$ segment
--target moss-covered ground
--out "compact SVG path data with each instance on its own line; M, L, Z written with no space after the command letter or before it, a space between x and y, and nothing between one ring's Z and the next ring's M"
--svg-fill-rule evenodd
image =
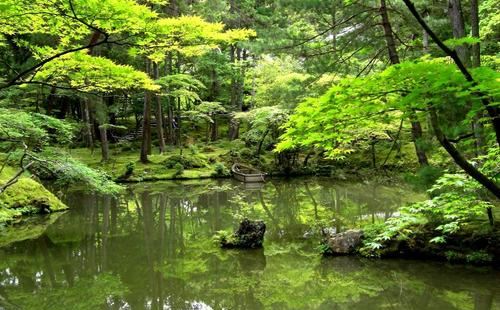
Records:
M38 182L28 177L23 176L13 185L7 188L0 196L0 223L12 223L19 219L24 215L43 213L49 213L67 209L68 207L42 185ZM0 175L0 184L4 184L8 180L15 174L16 170L10 167L5 167Z
M110 145L110 159L106 162L101 162L101 154L99 149L95 149L93 153L89 148L82 148L72 149L69 151L71 156L93 168L103 170L115 180L121 182L134 182L179 179L196 179L225 176L217 173L216 168L217 164L223 164L228 170L231 164L227 159L230 149L225 143L207 144L194 145L182 148L182 156L179 148L168 147L165 153L159 154L158 150L154 149L149 157L149 163L141 163L139 160L139 151L137 148L125 149L117 145ZM187 159L192 165L184 164L181 172L175 166L176 160L180 157ZM133 169L127 177L123 177L131 165Z

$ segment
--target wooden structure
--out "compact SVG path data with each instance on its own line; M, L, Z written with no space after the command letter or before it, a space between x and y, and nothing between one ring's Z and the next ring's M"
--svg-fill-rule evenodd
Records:
M265 178L266 174L254 168L247 166L241 164L235 163L232 167L231 169L233 177L237 180L247 183L252 183L265 182Z

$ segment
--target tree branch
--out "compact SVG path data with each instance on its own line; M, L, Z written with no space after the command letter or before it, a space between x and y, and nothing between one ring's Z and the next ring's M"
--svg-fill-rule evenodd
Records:
M455 63L466 80L472 84L472 86L477 86L478 84L473 78L472 76L458 56L456 52L444 44L430 28L418 12L411 0L402 0L408 8L411 13L415 18L421 26L429 35L433 40L448 56L452 58ZM497 143L500 147L500 115L499 108L491 105L491 99L484 92L479 91L472 92L480 98L482 103L487 111L492 123L496 136Z

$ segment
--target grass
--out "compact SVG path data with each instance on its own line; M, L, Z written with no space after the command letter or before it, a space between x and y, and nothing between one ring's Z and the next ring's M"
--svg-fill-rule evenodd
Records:
M49 191L41 184L30 178L23 176L13 185L7 188L0 196L0 223L12 222L20 218L25 215L49 212L54 212L64 210L68 208L65 204L60 201L56 196ZM4 184L8 180L15 174L16 170L10 167L5 167L5 168L0 175L0 184Z

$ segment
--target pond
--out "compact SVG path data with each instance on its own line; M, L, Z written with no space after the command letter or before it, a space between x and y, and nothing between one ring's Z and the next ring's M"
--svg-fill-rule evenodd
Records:
M500 309L500 271L489 267L482 268L436 262L404 260L372 260L353 257L322 258L317 252L321 229L341 231L368 223L379 222L394 214L401 204L424 198L421 194L404 187L389 187L371 183L342 183L320 178L301 178L292 180L273 180L261 186L246 186L230 180L201 180L185 182L165 182L133 185L119 198L66 192L65 199L72 208L68 212L35 218L20 228L0 230L0 309L383 309ZM267 228L264 250L220 250L211 239L217 231L234 229L244 217L266 220Z

